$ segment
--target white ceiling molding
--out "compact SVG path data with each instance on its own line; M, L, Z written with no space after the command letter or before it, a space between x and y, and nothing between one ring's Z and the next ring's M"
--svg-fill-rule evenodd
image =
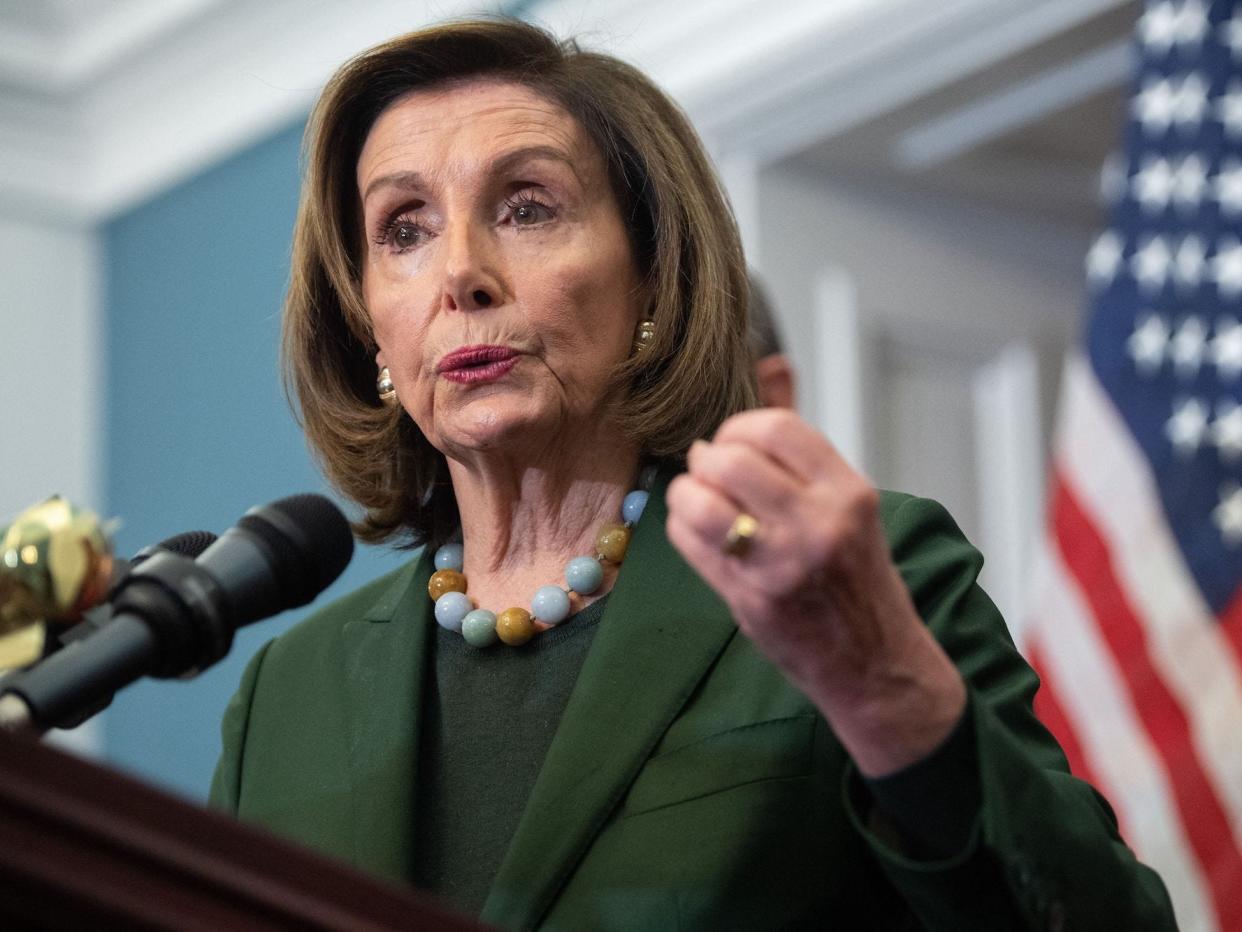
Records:
M384 39L436 20L465 14L476 7L467 0L440 0L413 3L394 0L347 4L325 0L265 0L261 3L215 0L175 29L166 30L126 61L99 68L87 85L70 95L34 95L26 88L0 87L0 207L20 213L94 220L106 218L201 170L305 115L325 79L347 57Z
M69 94L79 89L113 68L124 65L132 55L139 54L168 34L186 26L199 15L221 5L226 0L47 0L43 3L0 10L0 83L38 94Z
M943 0L937 4L918 0L891 0L829 33L803 33L795 42L767 47L710 79L705 75L682 91L682 100L719 153L742 149L765 161L777 161L884 114L962 78L981 71L1096 16L1125 4L1126 0Z
M56 0L47 16L16 23L10 13L0 13L0 32L16 30L26 52L14 52L14 41L0 43L0 208L97 220L117 213L305 115L327 75L347 57L377 42L420 25L476 11L469 0L339 2L316 0ZM1125 0L793 0L779 4L755 0L545 0L518 4L531 18L639 64L684 105L718 155L777 159L942 86L1120 4Z
M1068 63L1064 63L999 92L989 95L906 131L895 143L894 160L897 167L907 171L922 171L944 163L1005 134L1079 102L1095 94L1126 82L1134 71L1134 45L1128 38L1095 50Z

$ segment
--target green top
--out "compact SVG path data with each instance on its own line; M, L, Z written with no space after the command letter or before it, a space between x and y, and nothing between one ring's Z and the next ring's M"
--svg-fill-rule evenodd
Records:
M521 815L608 600L606 595L556 627L517 649L500 644L481 650L469 646L461 636L436 625L432 647L434 659L424 686L420 772L415 823L422 842L415 853L411 880L419 887L437 895L465 913L478 914Z
M433 656L424 691L416 829L423 843L415 850L411 881L467 914L478 915L517 825L605 609L607 595L520 648L474 649L460 635L435 626L431 648ZM861 783L908 850L926 852L928 856L949 857L967 844L978 802L978 778L973 769L973 734L966 716L947 740L924 760L888 777Z

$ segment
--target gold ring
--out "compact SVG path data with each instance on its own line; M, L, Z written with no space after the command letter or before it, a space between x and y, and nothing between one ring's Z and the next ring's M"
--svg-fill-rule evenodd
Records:
M754 517L742 511L736 517L728 530L721 548L722 552L728 555L740 558L746 555L758 530L758 522Z

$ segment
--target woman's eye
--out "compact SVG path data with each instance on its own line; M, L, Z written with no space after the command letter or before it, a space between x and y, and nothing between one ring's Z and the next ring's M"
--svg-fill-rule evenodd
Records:
M532 200L519 202L510 204L512 221L517 225L531 225L543 222L552 218L553 214L551 209L545 205Z
M422 238L422 231L417 225L407 222L398 222L391 228L390 239L393 245L399 249L408 249L418 245Z
M395 219L386 223L375 238L375 245L392 250L396 253L402 253L424 245L429 236L429 231L420 221L413 219Z

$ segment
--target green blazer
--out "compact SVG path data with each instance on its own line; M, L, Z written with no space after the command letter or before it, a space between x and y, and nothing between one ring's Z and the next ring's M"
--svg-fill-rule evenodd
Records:
M736 629L724 604L666 542L662 488L653 494L533 790L482 911L482 920L512 929L930 928L947 930L1029 928L1170 929L1174 926L1164 885L1120 842L1110 808L1090 787L1069 775L1064 755L1030 711L1038 679L1015 650L999 613L975 582L982 560L938 504L885 492L881 507L894 558L921 614L968 681L982 799L968 846L950 859L930 862L908 858L869 812L854 767L820 714ZM433 566L424 556L327 607L259 650L223 720L224 747L212 787L212 803L370 872L398 881L407 880L419 834L415 820L421 698L434 619L425 586Z

